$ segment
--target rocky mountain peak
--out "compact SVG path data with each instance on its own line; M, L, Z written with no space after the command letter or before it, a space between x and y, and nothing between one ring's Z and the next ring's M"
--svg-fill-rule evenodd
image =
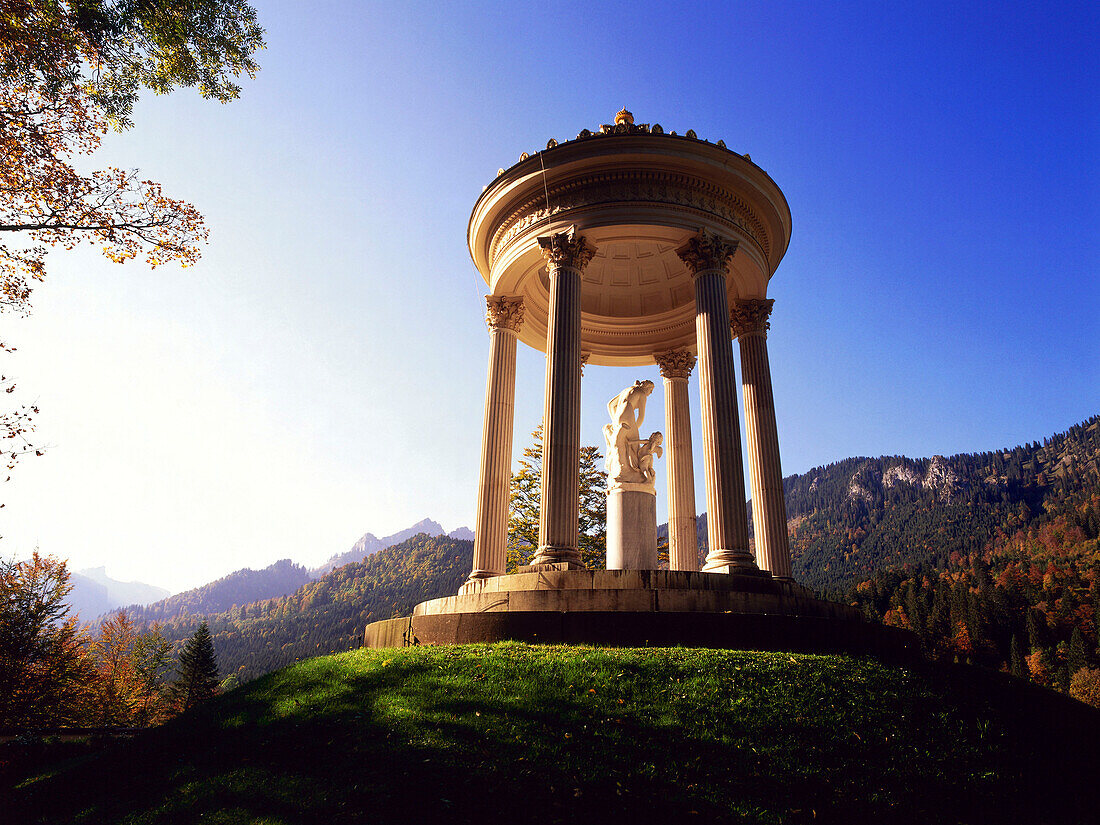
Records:
M965 489L966 485L951 467L943 456L937 455L932 458L923 482L926 488L933 490L941 501L949 503L961 492Z

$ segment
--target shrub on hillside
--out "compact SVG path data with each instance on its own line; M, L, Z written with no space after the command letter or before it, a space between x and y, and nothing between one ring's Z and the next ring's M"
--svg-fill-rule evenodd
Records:
M1092 668L1084 667L1075 672L1071 678L1069 692L1072 697L1092 706L1100 709L1100 668Z

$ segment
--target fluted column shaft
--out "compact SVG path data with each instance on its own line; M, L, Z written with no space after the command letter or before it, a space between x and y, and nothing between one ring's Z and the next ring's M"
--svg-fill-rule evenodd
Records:
M500 575L505 573L515 389L517 336L523 318L524 308L522 299L503 296L486 296L490 343L483 426L482 449L472 571L469 581Z
M677 251L694 275L696 306L696 332L698 349L709 551L703 571L758 572L749 548L744 483L736 392L736 382L730 333L726 278L726 268L738 245L702 230Z
M669 352L656 354L655 358L663 378L665 405L665 444L667 451L669 558L669 570L697 571L698 567L698 548L690 417L688 394L688 378L697 358L686 350L676 350Z
M578 537L581 370L580 302L581 272L594 253L583 238L571 231L538 238L548 265L550 296L546 354L547 358L544 416L539 545L531 564L565 563L581 567Z
M779 447L766 338L773 300L740 300L731 313L732 330L739 340L742 371L742 383L752 495L752 507L756 556L760 566L778 578L791 578L792 574Z

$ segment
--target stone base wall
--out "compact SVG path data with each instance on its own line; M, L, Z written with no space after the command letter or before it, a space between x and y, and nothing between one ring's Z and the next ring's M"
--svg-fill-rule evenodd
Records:
M865 621L854 607L816 599L809 590L788 580L777 580L768 575L733 575L684 571L628 570L603 571L550 569L467 582L456 595L417 604L412 616L372 623L365 628L364 646L376 648L426 644L457 644L511 640L528 642L628 646L677 646L813 652L843 652L901 659L918 657L919 646L914 634Z

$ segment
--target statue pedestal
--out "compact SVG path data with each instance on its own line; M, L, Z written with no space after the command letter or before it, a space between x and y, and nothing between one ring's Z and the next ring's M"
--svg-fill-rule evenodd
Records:
M655 570L657 566L656 510L656 496L652 485L638 484L621 484L607 492L607 570Z

